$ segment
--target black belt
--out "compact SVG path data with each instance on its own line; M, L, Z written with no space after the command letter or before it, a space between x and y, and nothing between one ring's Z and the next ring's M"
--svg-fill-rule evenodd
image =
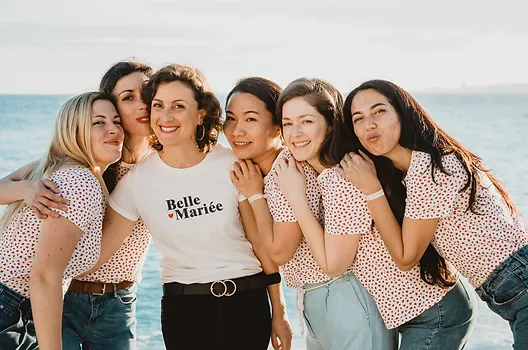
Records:
M179 296L182 295L212 295L216 297L231 296L238 292L254 289L263 288L273 284L280 283L281 277L279 273L275 273L268 275L263 272L254 275L224 280L218 280L208 283L204 283L184 284L176 282L167 283L163 284L163 295Z

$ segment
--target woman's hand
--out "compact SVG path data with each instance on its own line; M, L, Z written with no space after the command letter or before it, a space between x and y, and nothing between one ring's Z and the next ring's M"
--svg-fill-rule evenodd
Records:
M293 333L288 319L284 310L281 313L273 312L272 319L272 328L271 339L272 345L275 350L290 350L291 346Z
M306 178L302 166L293 159L288 160L280 159L273 170L273 175L281 191L292 206L298 201L306 198Z
M263 193L263 178L262 173L259 167L250 160L246 159L247 160L239 160L233 164L233 170L231 173L231 180L242 194L247 198L251 196L256 194Z
M336 171L343 177L350 182L357 188L362 191L364 195L369 195L383 189L377 176L376 169L373 161L366 154L359 150L360 154L358 154L351 152L345 155L341 161L336 167Z
M58 193L60 193L58 186L53 182L47 179L34 182L29 182L23 194L25 203L29 206L37 217L42 220L46 219L50 216L56 218L60 218L60 214L50 209L54 208L66 212L68 209L69 201L59 196Z

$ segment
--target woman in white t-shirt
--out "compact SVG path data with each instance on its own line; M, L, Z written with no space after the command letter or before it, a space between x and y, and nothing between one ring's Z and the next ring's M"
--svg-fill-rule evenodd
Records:
M59 195L70 202L69 209L58 217L40 221L31 208L19 200L8 206L1 220L2 234L0 246L0 349L30 349L53 350L62 349L61 336L61 324L64 294L73 277L85 272L95 264L99 256L104 210L104 197L107 192L101 173L121 157L123 134L120 119L109 97L97 92L90 92L72 98L63 105L56 121L55 132L47 155L39 162L32 163L7 177L18 182L21 189L27 181L50 180L58 186Z
M150 145L156 150L139 163L120 180L109 201L109 207L105 219L101 262L108 258L131 232L135 222L141 217L151 234L153 240L163 255L161 263L163 288L162 311L162 328L165 344L168 349L189 348L266 349L269 343L272 328L267 289L269 285L272 304L281 304L278 268L272 263L259 240L251 208L231 182L229 173L235 158L231 150L216 144L221 128L221 108L218 100L209 89L202 73L191 67L174 64L164 67L152 76L143 88L142 97L151 115L151 127L154 132ZM274 315L274 327L289 327L283 315ZM274 307L274 311L281 309L284 314L284 308Z
M491 309L509 322L513 333L515 349L528 349L528 233L523 219L497 178L484 167L481 158L466 149L437 125L410 94L390 81L374 80L363 83L348 95L344 109L343 142L349 142L349 150L358 149L369 153L373 161L365 154L350 153L342 159L340 172L371 199L368 204L372 217L389 252L400 269L407 270L414 268L430 244L468 280Z

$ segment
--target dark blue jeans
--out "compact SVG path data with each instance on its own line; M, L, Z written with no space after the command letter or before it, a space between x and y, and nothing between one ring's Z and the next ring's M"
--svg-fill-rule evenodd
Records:
M463 349L470 336L476 320L476 296L469 284L465 281L459 280L455 286L436 304L418 316L399 327L401 337L400 350L456 350Z
M35 329L31 311L30 301L19 294L0 283L0 349L11 350L33 350L38 348Z
M109 349L116 350L132 350L136 348L136 297L137 283L127 288L111 293L100 295L84 293L69 292L65 294L62 329L63 350L105 350Z
M528 349L528 246L525 246L507 259L498 267L494 271L483 284L475 289L480 298L487 303L490 309L509 322L513 334L514 342L513 348L525 350Z

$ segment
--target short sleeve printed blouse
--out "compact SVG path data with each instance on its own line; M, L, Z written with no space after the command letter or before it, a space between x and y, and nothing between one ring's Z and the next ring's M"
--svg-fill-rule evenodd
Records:
M438 286L430 286L421 279L418 265L408 272L400 270L394 262L385 246L377 229L372 226L372 220L366 200L360 191L349 182L344 179L333 169L327 169L320 174L318 180L320 184L325 220L325 232L334 235L361 234L355 260L352 266L352 271L361 283L373 297L387 328L391 329L399 326L421 314L442 299L448 291Z
M308 283L317 283L329 280L329 278L320 268L316 262L304 238L303 238L292 259L281 267L282 272L287 286L293 288L299 288ZM264 178L265 196L274 222L297 222L293 210L285 196L281 192L279 187L271 173ZM321 214L321 199L319 187L317 181L317 173L307 164L303 162L302 164L306 177L307 198L311 209L318 221L323 225L323 218ZM273 166L281 159L293 159L291 154L286 147L279 155L275 161Z
M440 255L452 263L459 272L466 277L473 286L479 287L487 278L503 261L528 243L528 234L522 216L512 214L486 174L477 174L485 185L477 188L474 210L477 214L467 209L470 195L470 189L462 190L467 180L468 176L462 164L454 153L442 156L442 163L447 175L435 167L433 179L431 171L431 156L426 153L414 151L410 167L404 180L407 190L405 216L412 219L425 219L438 218L439 220L432 243Z
M146 257L146 253L150 242L150 235L142 219L139 219L133 229L132 233L123 244L121 248L100 268L92 274L83 277L81 280L93 282L116 283L127 281L139 283L141 279L141 270ZM118 168L118 173L117 180L119 181L129 170L134 165L121 162Z
M65 293L72 278L90 269L96 262L99 256L101 244L102 225L105 206L101 186L98 180L87 168L77 167L61 168L48 178L59 186L60 196L70 201L67 212L57 211L74 224L82 231L82 235L63 274L62 288ZM10 288L26 297L30 297L29 292L29 280L34 256L40 233L40 221L28 206L24 206L12 219L4 229L0 247L0 281Z

